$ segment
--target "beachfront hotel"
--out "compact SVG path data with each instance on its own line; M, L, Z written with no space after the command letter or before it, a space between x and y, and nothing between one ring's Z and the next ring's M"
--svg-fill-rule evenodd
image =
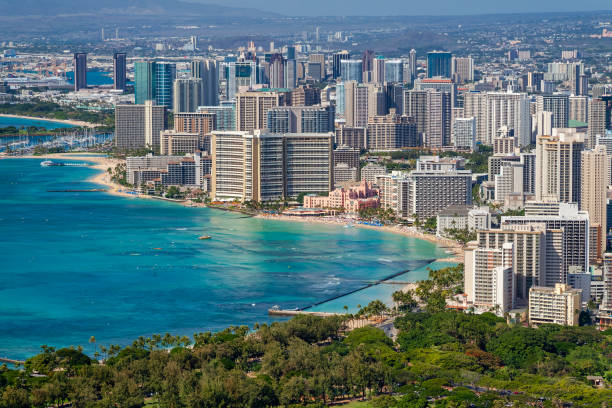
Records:
M357 186L353 186L346 188L338 188L330 192L328 196L308 195L304 196L304 208L342 209L350 213L357 213L361 210L368 208L378 208L380 203L378 195L378 190L373 188L371 183L363 181Z
M211 195L214 200L265 201L279 200L287 197L295 197L303 192L308 194L329 192L333 186L332 150L333 144L333 133L272 134L256 131L212 132L211 143L212 162L211 183Z

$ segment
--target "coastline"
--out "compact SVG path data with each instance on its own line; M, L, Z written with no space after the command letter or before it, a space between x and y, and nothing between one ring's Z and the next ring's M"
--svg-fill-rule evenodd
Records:
M73 120L69 120L53 119L41 117L37 117L21 115L5 114L1 113L0 117L5 117L21 119L36 120L60 123L72 125L78 127L97 128L95 127L104 126L101 124L90 123L85 121Z

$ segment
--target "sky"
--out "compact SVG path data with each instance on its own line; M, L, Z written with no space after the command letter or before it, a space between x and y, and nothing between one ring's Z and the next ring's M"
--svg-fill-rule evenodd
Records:
M451 15L455 14L464 15L500 13L531 12L612 10L612 0L585 0L578 2L574 0L185 0L188 1L239 7L246 7L288 15L304 16L383 15Z

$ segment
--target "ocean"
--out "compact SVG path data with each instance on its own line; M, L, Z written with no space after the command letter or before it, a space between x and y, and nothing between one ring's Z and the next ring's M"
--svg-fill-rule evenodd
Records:
M71 128L76 126L60 122L56 122L51 120L35 119L31 119L8 117L0 116L0 128L8 127L13 126L17 128L34 126L37 127L43 127L47 129L58 129Z
M282 308L305 307L365 286L369 282L403 271L410 271L396 279L403 281L423 279L427 276L426 266L434 259L446 256L445 250L429 242L375 230L328 225L258 219L212 209L186 207L162 201L119 197L103 193L54 193L46 190L91 188L100 186L87 181L97 170L85 167L39 167L40 160L0 159L0 356L23 358L36 354L43 344L58 347L82 345L87 353L94 352L88 338L95 336L98 344L130 344L136 337L166 332L190 336L196 332L221 329L227 326L271 322L266 310L276 305ZM316 310L341 311L345 304L354 312L358 303L364 305L375 298L389 296L397 287L379 285L318 306ZM210 240L197 240L203 234L213 236Z

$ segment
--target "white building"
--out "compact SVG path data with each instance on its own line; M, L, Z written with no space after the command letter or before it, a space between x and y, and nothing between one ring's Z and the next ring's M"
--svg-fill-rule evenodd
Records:
M537 325L540 324L550 324L569 325L574 326L578 325L578 320L581 309L581 289L572 289L569 285L563 284L557 284L553 287L532 287L529 292L529 323Z

